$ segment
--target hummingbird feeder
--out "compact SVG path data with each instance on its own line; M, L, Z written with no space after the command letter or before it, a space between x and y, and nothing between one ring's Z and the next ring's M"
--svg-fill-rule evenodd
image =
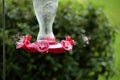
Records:
M75 41L74 40L69 37L71 36L65 36L66 39L65 40L61 40L61 42L57 42L52 30L52 27L56 13L58 5L58 0L33 0L34 12L35 10L36 17L38 21L39 25L39 32L37 38L38 39L34 42L32 43L29 41L33 38L32 37L31 35L27 35L21 38L16 44L16 49L22 48L23 49L27 51L28 52L33 52L48 53L48 52L53 53L61 53L65 51L69 51L73 49L73 45L75 45Z

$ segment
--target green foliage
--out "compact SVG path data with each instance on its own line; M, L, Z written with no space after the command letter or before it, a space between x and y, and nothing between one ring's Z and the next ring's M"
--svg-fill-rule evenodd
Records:
M54 24L53 30L55 35L58 40L63 39L65 35L70 35L77 43L77 44L71 52L65 52L61 54L51 54L29 53L22 50L16 50L15 47L15 43L12 39L12 35L13 36L19 32L20 32L21 35L29 34L33 36L33 40L31 41L35 41L37 33L38 33L38 25L34 12L32 4L32 1L26 0L20 0L22 1L14 0L8 0L6 4L6 9L7 13L6 14L6 36L5 34L6 40L6 55L7 73L6 77L7 79L16 80L97 80L99 75L105 75L106 79L113 73L113 50L112 45L114 41L114 30L108 21L108 20L103 12L101 8L93 6L94 5L86 5L86 6L77 1L67 0L63 2L62 0L59 2L59 6L58 10ZM87 47L83 47L84 43L81 38L81 34L86 34L90 39L90 43ZM0 41L2 42L2 37L2 36L0 36ZM2 47L2 43L0 42L0 47ZM2 34L0 31L0 35Z

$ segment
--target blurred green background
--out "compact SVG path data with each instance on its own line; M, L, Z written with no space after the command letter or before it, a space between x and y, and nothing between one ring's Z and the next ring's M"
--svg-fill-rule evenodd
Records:
M119 17L120 12L119 5L120 1L118 0L75 0L77 1L69 0L60 0L60 2L56 18L53 29L58 41L63 38L64 35L70 35L78 44L79 45L75 46L74 50L70 52L65 52L62 54L58 55L52 54L48 54L42 55L38 53L32 54L30 54L22 50L16 50L15 47L15 43L12 39L12 36L16 36L14 35L18 33L16 32L21 32L21 35L29 34L33 36L33 41L35 40L38 32L38 25L34 12L32 5L32 1L26 0L21 0L21 3L17 0L10 0L6 2L6 54L7 73L6 75L7 79L16 80L16 79L21 80L108 80L106 79L113 80L120 80L120 57L119 51L120 52L119 46L120 44L120 15ZM86 47L81 46L84 44L84 43L80 37L81 33L85 34L92 39L90 39L90 43L91 44ZM2 42L2 27L0 27L0 41ZM2 62L0 64L0 72L2 72ZM0 46L2 50L2 44L1 42ZM2 60L2 55L1 53L0 58ZM115 31L116 35L114 37L114 33ZM114 39L115 37L115 42L113 45ZM1 20L0 24L1 26L2 22ZM1 14L1 9L0 11L0 16ZM1 76L3 74L1 73L0 73ZM113 49L114 46L114 51Z
M113 25L118 28L117 29L116 32L117 30L117 32L115 44L113 45L115 50L114 58L115 60L114 61L116 73L116 75L110 78L112 79L109 80L120 80L120 0L89 0L92 2L96 4L97 5L99 5L103 7L104 8L104 12L107 14L108 14L109 19L112 24ZM105 79L100 79L103 80Z

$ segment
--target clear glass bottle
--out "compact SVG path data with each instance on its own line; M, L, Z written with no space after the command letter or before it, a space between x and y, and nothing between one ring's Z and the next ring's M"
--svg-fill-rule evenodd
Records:
M39 32L37 38L37 40L42 40L46 38L48 41L54 41L55 39L55 37L53 33L52 28L53 24L57 9L58 5L58 0L33 0L33 4L35 13L39 24Z

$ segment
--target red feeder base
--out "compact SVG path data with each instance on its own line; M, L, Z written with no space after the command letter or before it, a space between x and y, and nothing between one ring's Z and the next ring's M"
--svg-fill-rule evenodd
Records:
M75 41L73 40L68 36L64 37L67 39L65 40L61 40L61 42L59 43L55 41L55 38L53 41L49 41L50 38L46 37L48 38L44 38L44 40L39 40L35 42L31 43L30 41L32 38L32 36L28 35L26 35L26 36L19 40L16 44L16 49L22 48L23 49L27 51L28 52L35 52L46 53L50 52L51 53L61 53L65 51L69 51L72 50L73 46L74 44L75 46Z

